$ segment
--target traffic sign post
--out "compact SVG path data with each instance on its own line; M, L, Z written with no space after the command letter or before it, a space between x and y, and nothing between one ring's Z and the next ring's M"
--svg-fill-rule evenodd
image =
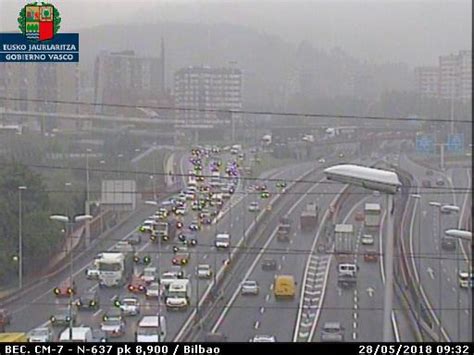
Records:
M464 149L464 135L462 134L452 134L448 136L446 144L447 151L450 153L462 153Z
M417 135L416 138L416 151L419 153L433 153L434 151L434 139L432 136L428 135Z

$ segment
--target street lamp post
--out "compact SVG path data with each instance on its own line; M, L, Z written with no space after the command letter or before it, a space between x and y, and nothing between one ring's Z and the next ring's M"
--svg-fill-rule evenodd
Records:
M394 214L393 195L401 188L401 183L396 173L391 171L350 164L342 164L327 168L323 171L328 180L332 180L386 193L387 213L387 239L385 249L385 274L384 297L383 322L383 341L388 342L392 341L392 333L391 320L393 297L393 266L394 244Z
M70 271L69 284L72 289L73 283L73 247L72 236L73 226L75 222L87 221L93 218L91 215L78 215L71 218L65 215L51 215L50 218L52 220L64 223L66 227L66 247L68 246L67 239L69 235L69 248L67 248L67 252L69 252L70 258ZM73 323L72 314L73 292L70 292L69 295L68 309L69 319L69 340L72 341L73 337L72 331Z
M161 305L162 297L161 293L162 289L161 287L161 283L160 281L159 287L158 308L158 338L160 342L161 340L161 336L162 332L161 325ZM162 237L160 235L158 238L158 257L157 268L157 272L161 280L160 263L161 265L161 241ZM146 205L157 206L159 205L157 201L152 200L148 200L144 202Z
M89 163L89 153L93 151L89 148L87 148L86 151L86 194L85 211L85 215L90 215L90 188L89 184L90 182ZM90 224L88 220L87 220L85 224L85 244L87 248L90 244Z
M472 243L472 232L463 230L455 229L450 229L445 231L445 235L453 238L457 238L460 244L462 240L466 240ZM457 299L458 305L458 341L461 341L460 330L460 300L459 289L458 292L458 301ZM468 269L467 267L468 273L468 287L471 287L469 283L470 282L472 282L472 280L470 281L471 276L469 267L472 263L468 262ZM457 267L458 273L460 272L459 267L459 259L460 255L457 251Z
M419 276L419 280L418 281L420 285L422 284L421 279L422 274L421 271L421 225L420 214L421 204L417 210L417 216L416 214L417 220L418 229L417 238L417 253L414 253L414 258L416 254L418 254L417 263L417 267ZM418 327L420 327L421 321L421 300L419 299L417 300L418 304L418 311L417 313ZM417 194L411 194L410 197L414 198L417 204L421 199L421 195Z
M436 201L432 201L428 203L432 207L436 208L438 211L438 217L437 230L438 234L437 239L440 244L439 246L438 261L438 267L439 289L439 320L438 337L438 341L441 341L442 331L442 297L441 293L442 287L442 260L441 262L442 254L441 250L442 248L442 243L440 229L441 231L441 210L442 204Z
M21 289L23 284L23 245L22 224L22 191L27 189L27 187L25 186L19 186L18 188L19 206L19 247L18 254L19 252L18 258L19 256L18 264L19 262L18 271L18 288Z

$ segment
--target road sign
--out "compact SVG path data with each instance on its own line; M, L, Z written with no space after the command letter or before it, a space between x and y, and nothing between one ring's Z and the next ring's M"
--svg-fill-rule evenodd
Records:
M417 135L416 138L416 150L417 152L426 153L432 153L434 150L434 140L432 136L428 135Z
M464 147L464 135L462 134L450 134L452 135L448 135L447 144L447 150L448 152L457 153L462 152Z

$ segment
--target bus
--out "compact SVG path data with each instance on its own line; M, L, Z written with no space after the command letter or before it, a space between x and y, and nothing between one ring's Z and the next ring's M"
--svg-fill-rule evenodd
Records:
M381 218L381 209L380 204L376 203L366 203L365 205L364 212L365 218L364 223L365 227L372 228L377 228L380 226Z

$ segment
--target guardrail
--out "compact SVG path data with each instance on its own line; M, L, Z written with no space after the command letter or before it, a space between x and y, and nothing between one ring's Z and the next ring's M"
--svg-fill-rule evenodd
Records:
M249 242L257 243L265 233L256 233L257 228L261 222L265 222L269 215L264 208L259 214L246 231L230 254L228 263L220 268L216 275L215 281L211 282L205 291L198 304L197 308L200 312L199 319L196 319L197 311L195 308L191 315L173 341L184 341L193 337L198 332L204 322L210 317L216 306L217 302L210 302L216 300L215 295L217 294L217 301L222 300L224 291L223 291L230 283L224 284L227 275L233 271L238 266L240 258L242 254L242 246L246 246ZM291 191L299 181L314 173L319 167L310 170L297 178L287 186L286 191ZM283 194L277 194L270 200L268 205L271 206L272 211L281 198ZM189 327L193 322L197 327ZM202 307L212 305L206 309ZM253 241L251 236L254 236Z

